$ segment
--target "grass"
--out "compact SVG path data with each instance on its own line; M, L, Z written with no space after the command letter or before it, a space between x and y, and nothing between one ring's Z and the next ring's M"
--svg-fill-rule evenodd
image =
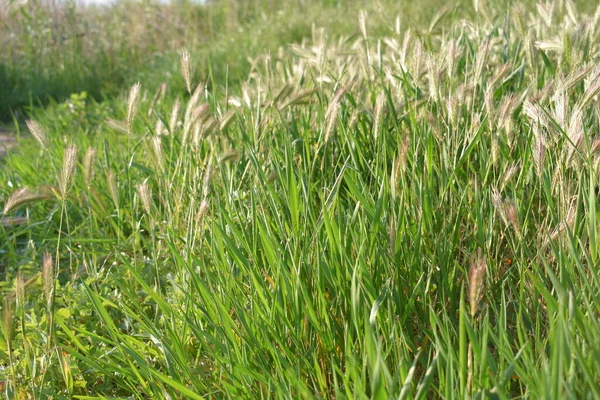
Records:
M472 5L444 9L427 23L394 19L395 5L384 3L382 11L349 7L355 18L338 29L315 26L304 40L282 35L290 44L268 53L278 42L272 38L238 73L226 68L214 69L213 50L181 56L181 72L174 85L142 82L105 101L81 94L30 111L29 131L34 135L3 161L0 195L4 209L0 231L3 304L0 381L8 398L474 398L599 398L600 332L598 217L598 146L600 71L597 67L600 9L564 3L534 7L479 2L478 10ZM211 49L224 45L223 59L236 60L224 32ZM246 30L242 32L248 52L257 50ZM329 19L342 8L324 5ZM294 15L293 6L279 15Z

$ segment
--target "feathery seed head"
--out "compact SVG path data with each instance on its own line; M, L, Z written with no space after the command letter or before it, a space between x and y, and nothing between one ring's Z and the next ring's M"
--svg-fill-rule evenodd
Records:
M136 186L137 193L140 199L143 208L145 212L149 215L151 214L152 196L151 188L149 186L146 179L144 182Z
M472 257L469 272L469 300L471 317L474 318L477 312L479 304L483 293L483 289L485 282L485 276L487 268L487 262L480 248L474 257Z
M78 151L77 146L73 145L69 145L65 150L61 172L58 181L59 191L62 199L65 200L71 188L74 176L77 163L77 157Z
M94 147L89 147L87 150L83 160L83 174L84 180L88 189L91 187L91 183L94 177L95 173L95 168L94 168L97 152Z
M384 107L386 98L384 93L380 93L376 100L373 131L375 138L379 136L381 125L381 121Z
M45 252L43 256L42 267L42 274L43 286L44 294L47 305L50 305L51 300L52 296L52 292L54 288L54 275L53 258L49 252Z
M365 10L361 10L359 13L359 21L360 29L364 39L367 40L367 14Z
M45 131L39 123L35 121L31 120L27 120L26 123L28 128L32 135L36 140L44 151L48 148L48 144L49 142L48 137Z
M179 113L181 105L179 99L176 99L175 103L172 109L170 118L169 123L169 129L170 133L173 133L176 128L178 123Z
M190 54L188 50L184 49L181 52L181 62L182 74L184 78L188 92L188 93L192 94L192 74L190 62Z
M127 130L130 135L132 132L132 128L133 122L138 110L140 92L141 90L141 85L139 82L134 84L130 90L128 99L127 112Z
M3 210L3 214L7 214L16 209L22 205L51 198L52 196L48 193L33 191L27 187L23 187L13 192L8 198L4 206Z
M106 174L108 190L112 200L116 208L119 209L119 201L118 188L115 175L112 169L109 169Z

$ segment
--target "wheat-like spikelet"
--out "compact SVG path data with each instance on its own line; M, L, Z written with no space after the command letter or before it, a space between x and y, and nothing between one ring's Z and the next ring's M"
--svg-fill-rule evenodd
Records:
M26 123L28 128L32 135L43 149L45 150L48 148L49 140L47 135L45 131L38 122L31 120L27 120Z
M77 158L78 150L75 145L69 145L66 149L64 154L62 166L58 181L58 185L60 194L62 199L66 199L69 191L70 191L75 173L77 162Z
M3 210L3 214L8 214L19 207L23 205L38 201L46 200L52 197L49 193L34 191L27 187L23 187L18 189L11 194L5 203Z
M137 113L141 88L141 84L139 82L134 84L130 90L128 99L127 110L127 130L130 135L132 132L132 128L133 122Z

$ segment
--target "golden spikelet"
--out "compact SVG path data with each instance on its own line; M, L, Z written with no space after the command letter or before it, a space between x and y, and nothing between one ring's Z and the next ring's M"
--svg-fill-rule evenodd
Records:
M77 158L78 150L75 145L68 145L64 153L63 162L61 170L58 181L59 190L62 200L66 199L69 191L70 191L75 173L75 169L77 164Z

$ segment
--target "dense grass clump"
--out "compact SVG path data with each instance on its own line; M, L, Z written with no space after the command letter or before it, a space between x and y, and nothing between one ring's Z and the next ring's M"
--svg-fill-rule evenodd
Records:
M0 376L6 396L21 398L204 398L600 398L600 297L598 223L600 51L600 8L587 14L568 1L528 9L475 3L467 19L458 19L453 8L444 8L423 28L411 28L384 9L357 12L355 34L339 35L314 25L311 37L249 60L249 75L237 86L197 73L192 50L179 53L185 97L165 84L152 91L137 83L117 101L100 103L76 96L65 103L36 112L28 125L35 140L8 156L2 175L3 217L0 232L0 271L5 276ZM384 35L370 33L376 23Z

